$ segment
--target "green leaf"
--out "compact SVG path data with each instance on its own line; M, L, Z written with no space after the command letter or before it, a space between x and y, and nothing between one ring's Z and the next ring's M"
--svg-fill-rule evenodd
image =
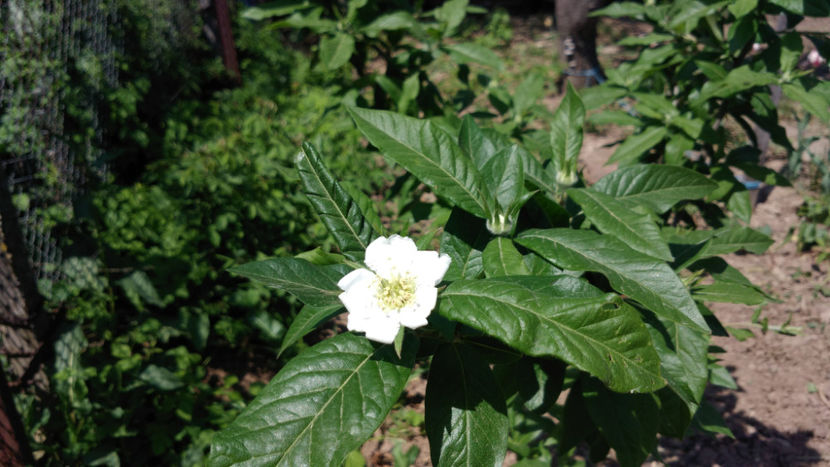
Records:
M650 126L640 133L630 136L623 142L611 156L605 165L617 162L629 162L635 160L662 141L668 135L668 128L661 126Z
M374 233L384 235L386 230L384 227L377 208L371 198L352 184L348 182L343 182L341 186L357 205L363 215L365 222L369 223Z
M379 148L381 152L402 166L431 188L434 192L476 216L485 217L489 211L484 195L480 177L472 162L446 133L436 128L430 121L417 119L390 112L351 107L348 109L358 127L371 143Z
M489 67L499 71L503 70L505 64L500 57L489 48L479 45L467 42L463 43L445 45L444 47L455 61L460 64L475 63Z
M482 257L484 270L487 277L493 277L517 275L530 275L524 263L522 256L515 247L510 239L502 237L497 237L490 241L484 249Z
M720 434L727 436L734 439L735 437L727 425L717 408L707 402L704 402L694 417L693 422L695 427L704 432Z
M484 220L476 217L462 210L455 208L452 212L448 221L441 239L440 250L442 254L448 254L451 259L450 267L444 277L445 280L450 281L462 278L473 279L483 273L482 251L485 247L491 236L486 228Z
M643 204L648 206L658 213L664 212L681 200L702 198L715 189L718 185L694 170L674 166L658 165L651 164L626 167L616 170L599 180L592 188L620 200Z
M342 33L338 33L330 37L324 37L320 40L319 49L320 60L328 70L333 70L339 68L348 62L355 50L355 41L352 35Z
M828 109L828 101L821 96L815 93L810 93L801 83L797 82L787 83L782 85L782 91L787 97L801 103L808 112L819 117L825 122L830 121L830 109Z
M666 261L673 261L670 250L663 240L656 224L649 216L629 209L627 204L603 193L589 189L568 189L568 196L581 206L586 216L598 230L606 234L613 235L623 241L631 248L641 253Z
M524 174L521 157L518 150L518 144L500 151L488 160L480 170L481 175L489 191L495 199L494 205L499 207L501 213L507 213L514 204L521 196L525 190L524 185Z
M770 3L774 4L788 11L796 14L805 16L822 17L830 16L830 5L824 0L770 0Z
M752 204L750 195L748 190L741 186L738 190L734 191L730 196L727 202L727 209L731 212L739 219L745 223L750 223L752 212Z
M477 126L473 117L469 115L465 115L462 121L461 127L459 131L459 146L470 159L474 161L476 166L479 168L483 167L498 151L507 147L509 142L499 141L493 138L487 133Z
M612 124L621 126L626 125L640 126L644 123L640 119L626 112L622 111L607 110L600 112L594 113L588 117L588 120L595 125L603 125Z
M645 13L647 7L642 4L633 2L614 2L608 6L592 12L588 15L594 17L598 16L621 17L631 17L633 18L641 16Z
M753 163L746 162L733 164L733 166L740 169L752 178L768 185L779 186L791 186L790 181L779 173L772 169Z
M612 294L589 298L566 297L550 278L531 276L514 276L479 280L459 280L450 285L441 296L439 311L442 316L460 322L494 337L520 351L533 356L554 356L596 376L615 391L650 392L666 384L658 370L659 363L647 332L637 313Z
M643 311L644 320L652 337L652 341L659 355L661 364L661 372L666 379L671 390L682 399L690 416L695 413L700 403L708 378L708 357L707 352L710 335L707 331L694 328L668 318L658 316L650 312Z
M466 15L466 9L469 2L468 0L448 0L435 10L434 16L443 26L443 33L444 37L449 37L461 23Z
M370 37L376 37L381 31L388 31L414 29L417 25L417 20L409 13L403 10L399 10L394 12L380 16L363 28L363 32Z
M692 289L691 293L694 299L705 302L713 302L736 303L748 305L758 305L764 303L766 299L765 295L751 286L725 282L716 282L712 284L698 286Z
M653 394L620 394L609 391L593 378L586 378L583 382L583 396L585 405L590 416L607 442L615 451L621 466L640 466L656 447L659 422L659 407Z
M698 259L705 257L715 256L719 256L743 250L756 254L763 254L774 241L769 236L749 227L727 227L716 231L714 236L707 242L704 253Z
M425 427L429 439L432 462L437 466L488 466L501 467L507 450L508 424L504 396L499 393L498 386L488 364L480 358L479 352L464 345L445 344L436 351L430 366L430 376L425 399Z
M242 18L250 20L256 21L273 17L287 15L299 10L310 7L312 3L308 0L277 0L265 3L258 6L247 8L242 12Z
M150 363L139 375L139 379L153 387L161 391L170 391L178 389L184 386L184 382L173 372L166 368L151 364Z
M576 169L576 164L583 142L583 129L585 114L585 108L579 96L570 83L568 83L568 90L555 112L551 122L550 141L554 163L559 171Z
M617 238L589 231L565 229L551 229L543 230L533 229L523 233L516 238L516 242L540 254L558 266L577 271L592 271L602 273L607 278L614 289L633 298L660 315L705 330L709 329L686 288L674 272L666 263L643 255L631 249Z
M263 390L229 426L215 435L211 447L209 465L218 467L240 464L282 466L315 465L340 465L349 452L359 447L381 423L401 393L411 372L416 349L415 339L405 341L402 360L395 357L392 347L387 345L376 347L369 340L346 332L321 342L288 362Z
M742 91L758 86L768 86L766 85L777 83L778 79L774 74L765 72L758 72L751 70L747 64L730 71L722 80L706 82L702 88L699 95L689 103L693 106L699 106L704 102L714 97L723 98L729 97Z
M278 357L288 348L293 345L318 326L324 322L342 312L342 305L333 305L321 307L314 307L306 305L301 310L294 319L286 332L278 351Z
M622 46L652 46L652 45L673 40L674 36L670 34L658 33L650 33L643 36L629 36L617 41L617 45Z
M127 296L136 308L140 310L144 309L143 304L147 303L154 306L163 307L164 305L149 277L144 271L138 270L117 281L117 284L123 288Z
M371 224L365 218L359 207L331 174L328 170L314 147L308 143L303 143L303 149L296 157L295 161L303 186L305 194L338 245L343 252L356 251L363 252L368 245L373 235Z
M522 115L536 103L541 98L544 93L544 83L545 79L541 74L537 73L531 72L518 86L515 90L513 96L513 108L515 114Z
M727 7L737 20L750 12L756 8L758 4L758 0L735 0Z
M316 266L302 259L294 258L272 258L265 260L253 262L230 268L229 271L243 276L272 288L289 292L306 304L315 307L323 307L340 304L338 296L342 291L338 288L337 283L349 270L348 266L342 265Z

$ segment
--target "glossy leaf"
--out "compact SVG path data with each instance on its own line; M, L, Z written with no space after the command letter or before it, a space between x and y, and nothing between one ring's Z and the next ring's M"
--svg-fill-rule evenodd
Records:
M693 415L699 406L708 378L708 359L707 350L710 337L708 331L692 327L666 317L657 316L649 312L643 311L645 322L651 334L653 343L659 355L661 364L661 372L668 382L669 387L684 403L689 416Z
M489 48L473 43L459 43L446 45L445 47L457 63L475 63L493 68L500 71L504 68L504 63L500 57Z
M373 231L370 223L364 217L359 207L328 170L314 147L310 144L304 142L302 151L298 154L295 161L303 186L305 194L338 245L343 252L354 251L364 251L373 236Z
M417 119L390 112L351 107L349 111L358 127L368 140L384 154L399 164L431 188L434 192L471 213L483 218L489 213L480 177L470 158L466 156L458 145L444 132L436 128L430 121Z
M436 351L430 366L430 376L425 399L425 421L433 466L502 466L506 452L509 426L504 399L488 364L479 356L479 352L464 345L445 344Z
M694 299L705 302L713 302L736 303L748 305L758 305L764 303L766 300L765 294L761 293L751 286L725 282L716 282L712 284L702 285L693 288L691 292Z
M402 360L397 359L390 345L376 347L365 338L347 332L323 341L291 360L247 407L231 425L215 435L211 447L209 466L252 465L286 466L309 465L339 465L349 452L359 447L381 423L401 393L411 372L415 353L415 339L406 339Z
M471 160L473 160L478 168L483 167L503 146L493 139L479 127L476 124L474 118L467 114L462 120L461 127L459 131L459 145Z
M608 160L606 164L611 164L617 162L629 162L635 160L662 141L668 133L667 128L662 126L654 126L646 128L643 132L628 137L617 149Z
M555 112L551 122L550 141L554 163L557 164L557 170L566 170L565 164L575 163L581 150L583 141L583 127L585 115L585 108L579 96L570 83L568 83L568 90Z
M484 250L482 255L484 271L487 277L495 277L515 275L527 275L530 273L524 263L522 256L515 247L510 239L502 237L497 237L490 241Z
M592 188L618 199L646 205L653 209L658 213L662 213L681 200L700 199L716 188L717 184L695 171L681 167L662 165L636 165L615 170L598 181Z
M499 206L502 213L506 213L521 196L524 191L524 175L521 157L518 153L518 144L500 151L488 160L480 170L489 191L495 199L495 204Z
M339 304L338 296L342 291L338 288L337 283L350 269L344 265L316 266L302 259L294 258L272 258L270 259L243 264L229 269L230 272L243 276L272 288L289 292L301 300L305 304L316 307L322 307Z
M324 322L340 313L343 309L341 305L333 305L322 307L313 307L305 305L293 320L290 326L286 332L278 351L278 356L282 354L285 350L300 340L307 334Z
M555 229L540 230L535 229L524 232L516 238L516 242L540 254L557 265L566 269L581 271L592 271L602 273L607 278L614 289L633 298L660 315L704 330L708 328L686 288L671 268L665 263L634 251L617 238L585 230Z
M442 293L439 311L442 316L460 322L494 337L516 349L532 356L555 356L599 378L614 390L644 392L656 390L665 384L658 370L659 362L647 332L638 315L633 309L620 303L614 295L586 298L563 297L562 291L551 285L551 278L523 276L515 276L472 281L463 279L452 284Z
M590 416L607 442L615 451L621 466L640 466L643 462L656 447L659 422L659 407L653 394L621 394L610 392L595 379L587 378L583 382L583 396L585 405Z
M589 189L569 189L567 192L569 197L581 206L587 218L603 233L615 236L626 243L631 248L641 253L666 261L672 261L673 258L666 243L662 240L659 229L655 223L649 216L629 209L627 204L603 193Z
M457 208L452 211L441 239L440 249L441 253L450 255L451 261L450 266L444 277L445 280L454 280L462 278L473 279L483 273L482 251L486 246L490 236L483 220Z

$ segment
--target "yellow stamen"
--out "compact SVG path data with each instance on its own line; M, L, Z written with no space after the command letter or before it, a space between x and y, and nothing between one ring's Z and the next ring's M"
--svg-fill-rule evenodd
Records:
M410 277L404 276L398 276L391 279L380 279L376 298L381 307L387 311L398 310L412 303L415 298L415 283Z

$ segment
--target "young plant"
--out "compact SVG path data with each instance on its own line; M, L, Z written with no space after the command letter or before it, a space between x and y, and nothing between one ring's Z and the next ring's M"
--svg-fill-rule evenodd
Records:
M824 121L830 121L830 83L818 80L810 71L799 69L799 58L803 51L802 37L813 40L825 55L829 43L819 37L790 30L778 33L767 20L765 15L786 15L791 28L805 15L824 16L830 13L826 2L791 2L779 0L746 0L731 2L652 1L646 3L618 2L592 14L615 17L629 17L650 25L653 31L641 37L627 37L619 43L638 50L637 58L608 69L608 82L585 93L586 106L592 108L622 102L624 111L603 112L593 116L592 122L634 126L633 134L622 142L608 161L625 165L640 162L656 162L692 168L718 182L719 187L697 206L710 224L724 222L726 215L712 201L722 202L737 220L748 223L752 213L750 194L745 182L751 178L770 185L787 185L787 180L758 163L770 140L789 152L793 149L779 120L777 105L781 93Z
M371 144L430 188L452 211L434 253L431 242L392 236L341 187L312 145L305 144L295 160L307 196L339 246L340 253L274 258L238 266L231 271L294 295L306 305L285 335L283 349L294 344L327 319L346 310L349 331L320 342L291 359L233 423L213 438L210 465L338 465L375 431L398 398L415 364L428 365L425 424L434 465L501 465L507 451L528 442L527 456L554 447L560 456L569 456L576 445L590 441L593 458L603 458L612 447L621 465L639 465L656 448L657 434L680 437L691 427L721 429L701 397L708 382L731 385L731 379L708 355L710 335L726 333L704 303L710 301L763 301L766 297L718 255L742 249L761 253L772 240L746 227L690 232L663 225L660 216L681 200L700 199L716 189L717 184L691 169L661 165L633 165L610 174L592 187L557 173L580 150L583 107L577 94L569 92L553 119L552 153L538 157L507 138L479 127L469 115L460 120L453 133L430 122L383 111L349 108L352 118ZM561 391L569 391L564 406L555 405ZM532 439L522 436L523 429L545 434Z

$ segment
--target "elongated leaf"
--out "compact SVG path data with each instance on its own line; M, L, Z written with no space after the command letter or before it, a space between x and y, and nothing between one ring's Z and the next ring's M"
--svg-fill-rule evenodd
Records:
M326 168L315 148L310 144L304 142L303 149L297 156L295 160L305 193L314 208L342 251L363 251L370 241L373 234L371 225L364 217L359 207Z
M583 382L583 397L588 413L608 443L615 451L621 466L640 466L657 445L657 433L659 425L659 409L655 396L651 394L619 394L608 391L596 379L586 378Z
M828 101L819 94L807 91L801 83L796 82L784 84L782 87L784 94L789 98L799 102L803 105L806 110L815 115L825 122L830 121L830 110L828 110Z
M411 29L417 27L417 20L408 12L401 10L379 16L362 30L370 37L376 37L382 31L386 31L406 29Z
M414 362L416 340L409 339L405 342L401 360L397 360L391 345L376 347L366 339L347 332L321 342L290 361L230 426L215 435L211 447L209 466L249 465L288 466L311 465L339 465L350 451L359 447L378 427L404 388Z
M753 10L757 7L758 0L737 0L728 6L729 11L737 18L740 18Z
M674 272L666 263L643 255L631 249L621 241L613 237L583 230L560 229L534 230L524 232L516 238L516 242L540 254L560 267L573 270L598 272L604 274L614 289L631 297L648 307L658 314L703 330L709 329L686 288Z
M290 327L286 332L278 352L278 356L282 354L285 350L297 342L319 325L338 314L342 311L342 306L338 305L330 305L332 306L319 307L304 306L291 323Z
M469 115L464 115L459 133L459 145L471 160L475 161L477 167L480 168L502 148L497 141L492 140L481 128L477 126L473 117Z
M629 162L635 160L644 153L652 148L662 141L668 133L667 127L659 126L652 126L640 133L629 137L621 144L608 160L607 164L618 162Z
M691 327L666 317L658 316L650 312L641 310L659 356L661 364L661 372L668 382L669 387L685 404L689 417L693 416L699 406L708 378L708 359L707 352L710 334L706 331Z
M483 252L483 265L485 273L487 277L494 277L516 275L530 275L524 263L521 255L509 239L502 237L497 237L489 242Z
M425 400L425 420L433 466L502 466L507 449L508 425L504 396L499 393L498 386L488 364L479 357L479 353L463 345L446 344L437 350L430 366L430 377Z
M471 213L484 218L489 212L483 191L481 179L471 160L446 133L438 129L429 121L412 118L390 112L357 108L351 107L349 111L358 127L372 144L379 148L386 156L392 159L433 189L436 193Z
M661 237L658 227L650 217L629 209L626 204L600 192L588 189L570 189L567 193L575 202L581 206L586 216L601 232L615 236L626 243L631 248L641 253L666 261L674 260L668 247Z
M472 281L468 280L457 281L448 287L441 296L440 314L486 333L521 351L534 356L555 356L599 378L611 388L617 391L649 392L662 387L665 383L658 370L659 362L647 332L637 313L611 294L592 298L579 298L563 297L559 289L551 286L551 279L537 276L515 276Z
M770 3L780 6L782 8L799 15L821 17L830 16L830 4L823 0L770 0Z
M498 55L489 48L479 45L471 43L448 44L445 47L453 58L459 63L475 63L493 68L500 71L504 68L504 63Z
M712 284L703 285L693 288L691 292L694 299L705 302L713 302L736 303L748 305L758 305L764 303L766 299L765 295L751 286L725 282L716 282Z
M637 17L643 15L646 11L646 7L639 3L625 1L623 2L615 2L606 7L591 12L588 16L630 17Z
M490 235L486 228L484 220L476 217L462 210L455 208L450 216L441 239L440 250L442 254L448 254L451 258L450 266L444 277L448 281L462 278L473 279L483 273L482 251L488 243Z
M349 183L343 183L342 186L351 197L355 204L357 204L364 217L364 220L371 226L373 231L378 234L383 235L385 234L385 229L377 209L370 197Z
M615 170L598 181L592 188L618 199L647 205L658 213L664 212L678 202L682 200L703 198L717 187L716 183L695 171L681 167L662 165L636 165Z
M525 191L524 184L524 173L522 165L522 158L518 151L518 144L500 151L487 161L480 170L483 179L489 191L495 199L495 204L501 208L501 212L506 214L509 210Z
M747 227L736 226L734 227L729 227L716 231L714 236L708 241L702 254L696 258L699 259L706 257L725 255L736 251L743 250L756 254L761 254L765 252L770 245L774 242L772 238L754 229Z
M707 100L715 97L722 98L728 97L748 89L758 86L765 86L777 82L777 78L774 74L765 72L757 72L744 65L730 71L722 80L716 81L709 81L704 84L699 95L691 102L692 107L700 105Z
M339 68L348 62L355 50L355 40L351 35L343 33L338 33L331 37L325 37L320 41L319 50L319 55L321 61L327 69L332 70Z
M342 291L338 288L337 283L349 270L348 266L342 265L316 266L305 260L296 258L274 258L265 260L248 263L228 269L233 273L238 274L270 287L288 292L294 295L306 304L315 307L323 307L340 304L338 296Z
M561 164L567 161L577 161L583 142L583 127L585 115L585 108L579 96L570 83L568 83L568 90L557 109L551 122L550 141L554 161ZM560 170L565 168L559 165Z

